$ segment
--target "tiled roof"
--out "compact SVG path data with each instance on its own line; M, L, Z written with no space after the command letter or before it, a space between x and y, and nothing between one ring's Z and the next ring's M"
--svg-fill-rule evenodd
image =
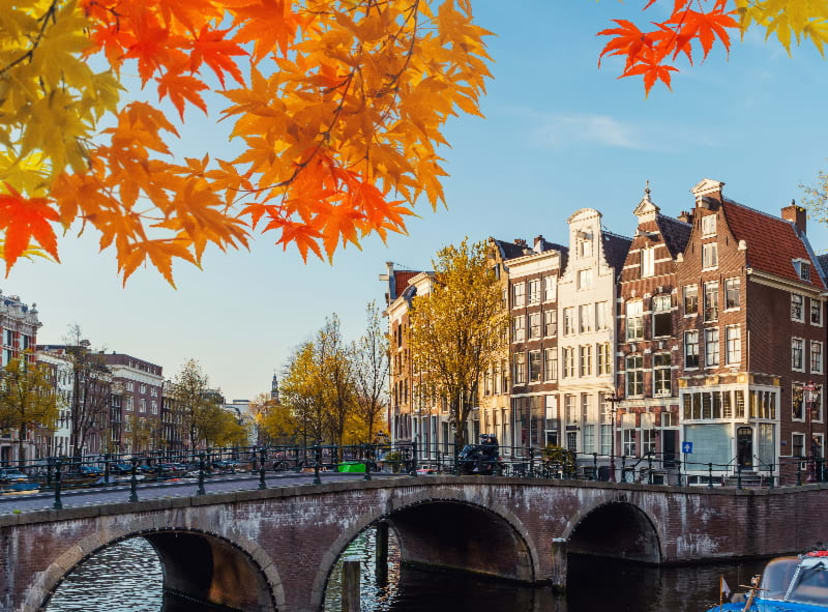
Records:
M665 243L672 257L675 259L678 254L683 252L687 244L692 226L688 223L683 222L668 216L659 214L656 221Z
M521 246L511 242L495 239L494 240L500 250L502 258L506 260L524 256L529 251L528 247Z
M402 295L403 291L407 288L409 280L421 272L418 271L406 270L395 270L394 274L395 288L395 292L393 298L394 299Z
M602 236L604 252L608 265L615 269L616 274L619 274L623 266L632 241L630 238L602 230Z
M811 250L804 236L800 237L793 224L785 220L725 199L721 205L730 228L736 240L745 240L747 247L747 261L749 266L766 273L795 282L805 282L799 278L793 265L794 258L810 261L813 268L820 264L811 255ZM815 268L808 283L821 291L825 289L825 284Z
M818 255L817 258L819 263L823 271L823 276L828 276L828 254Z

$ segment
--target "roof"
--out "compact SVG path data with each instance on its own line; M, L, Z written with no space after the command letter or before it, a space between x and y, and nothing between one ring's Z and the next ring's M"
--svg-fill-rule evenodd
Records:
M395 299L402 295L402 294L408 286L408 281L420 273L419 271L407 270L394 270L394 294L391 299Z
M657 214L656 221L665 243L673 259L675 259L679 253L682 253L687 245L692 227L690 224L668 216Z
M632 241L630 238L602 230L602 237L604 254L608 265L614 269L619 274L623 266Z
M531 250L527 247L515 244L516 243L495 239L494 241L500 251L502 259L505 260L512 259L526 255Z
M819 264L821 267L823 272L823 276L828 276L828 254L818 255L817 257Z
M750 267L781 278L795 282L808 284L819 290L824 290L826 286L821 274L822 268L815 257L804 234L800 235L793 223L732 201L725 198L722 202L722 209L727 220L728 225L736 240L745 240L747 247L747 262ZM792 260L801 259L810 262L815 273L810 275L810 281L804 281L797 275Z

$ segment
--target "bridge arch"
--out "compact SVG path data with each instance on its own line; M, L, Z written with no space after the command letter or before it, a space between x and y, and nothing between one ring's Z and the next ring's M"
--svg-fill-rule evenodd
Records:
M95 554L119 542L141 536L150 543L160 558L163 574L165 596L182 597L190 601L258 612L276 612L285 607L284 592L278 571L267 553L257 544L242 537L228 538L215 532L191 527L157 527L151 523L133 523L127 527L86 536L53 561L47 569L39 574L26 595L22 609L25 612L43 610L65 578L79 565Z
M663 538L658 526L648 514L637 505L623 497L606 501L602 501L581 510L568 524L564 533L568 552L618 558L652 564L660 564L665 556L662 547Z
M387 521L397 537L403 562L454 570L469 571L504 579L532 583L540 573L538 552L528 530L519 518L499 503L480 504L469 501L463 493L455 490L424 490L409 496L388 498L385 509L375 514L363 516L340 534L324 555L312 587L311 609L321 608L327 582L337 560L351 542L362 532L381 521ZM440 522L434 519L442 520L447 529L439 529Z

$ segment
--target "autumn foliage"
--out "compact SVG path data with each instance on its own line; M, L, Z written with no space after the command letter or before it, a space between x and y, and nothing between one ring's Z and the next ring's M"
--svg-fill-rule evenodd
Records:
M440 131L449 116L462 112L479 115L478 102L488 75L485 30L473 24L470 0L22 0L0 6L0 203L0 228L7 273L18 257L37 245L58 259L56 232L92 228L100 234L100 249L114 247L123 281L148 261L172 284L172 263L180 259L199 265L208 244L224 250L248 245L254 230L273 234L276 244L330 259L338 245L357 244L365 235L405 231L405 220L423 193L433 208L444 199L440 180L446 175L436 148L445 142ZM177 159L170 153L181 123L194 112L232 123L231 139L241 139L244 152L227 160L215 149L199 158ZM170 117L148 100L119 104L121 75L137 71L144 91L170 101L178 113Z
M828 4L822 0L669 0L662 4L672 4L672 11L666 19L652 22L643 30L630 20L620 19L613 20L617 27L601 30L597 35L610 37L600 54L599 61L606 56L620 56L625 60L621 77L642 76L646 94L660 80L670 89L672 72L677 72L676 62L682 58L692 65L699 52L704 60L716 44L721 44L729 54L732 34L743 34L750 26L764 28L766 40L774 35L789 53L793 40L797 43L808 40L823 54L824 46L828 40ZM657 0L644 0L643 10L651 9Z

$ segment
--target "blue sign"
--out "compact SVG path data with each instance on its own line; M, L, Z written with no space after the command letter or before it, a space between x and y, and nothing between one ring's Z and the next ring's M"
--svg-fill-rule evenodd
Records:
M693 442L686 441L682 443L682 453L687 454L692 454L693 452Z

